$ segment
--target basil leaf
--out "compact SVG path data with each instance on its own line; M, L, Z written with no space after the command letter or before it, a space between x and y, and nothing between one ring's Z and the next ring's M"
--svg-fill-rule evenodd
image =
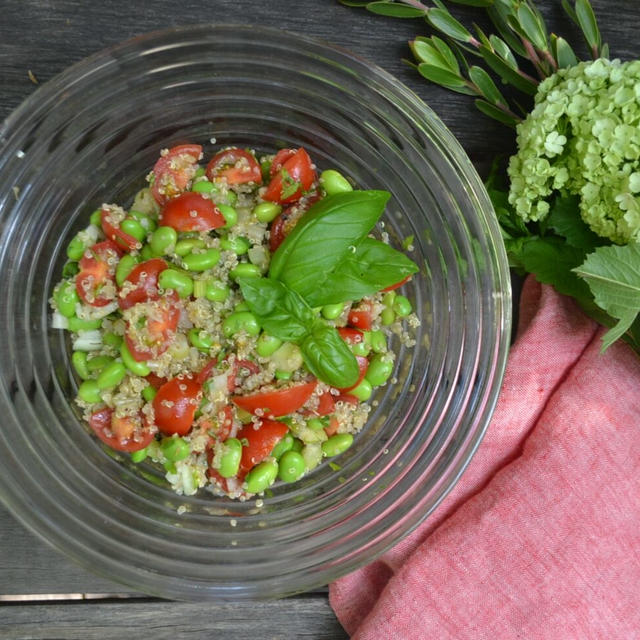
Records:
M317 288L307 296L307 302L313 307L343 302L349 300L358 300L397 283L418 271L417 265L404 254L377 240L366 237L356 248L355 253L349 252L346 257L324 281L321 286Z
M350 387L357 382L359 375L359 367L356 358L342 339L335 328L329 325L318 323L313 330L302 342L300 346L304 362L313 375L330 385L339 388Z

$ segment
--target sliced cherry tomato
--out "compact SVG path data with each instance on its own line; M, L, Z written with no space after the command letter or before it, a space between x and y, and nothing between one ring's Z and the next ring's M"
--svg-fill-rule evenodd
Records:
M240 369L247 369L251 374L255 374L259 373L260 369L259 365L253 361L240 359L242 360L235 360L231 366L228 373L227 386L229 392L232 393L237 385L237 376Z
M316 180L316 174L310 157L304 149L300 148L282 164L278 172L274 175L262 197L266 200L283 204L294 202L300 199L304 192L308 191Z
M319 396L318 406L315 411L316 415L323 416L328 415L334 412L335 408L335 402L334 397L331 393L327 391Z
M167 263L163 260L159 258L153 258L135 266L126 278L119 296L119 305L122 310L127 309L138 303L156 300L160 298L160 294L158 288L158 277L167 267Z
M167 379L162 377L157 376L155 373L149 373L145 378L152 387L157 390L167 382Z
M171 227L180 232L198 231L203 232L222 227L226 224L226 220L218 208L211 200L196 192L187 192L168 201L162 210L159 217L159 224Z
M208 477L216 481L221 488L225 493L229 493L230 489L228 479L221 476L217 470L212 466L214 456L214 452L213 448L208 448L207 451L208 464L208 468L207 473Z
M213 358L204 366L198 374L196 379L199 384L203 384L208 378L213 370L217 365L217 358Z
M270 227L270 237L269 242L271 251L275 252L306 211L306 210L322 198L319 194L312 194L301 202L286 208L275 218Z
M364 339L364 335L362 331L358 329L346 327L338 327L338 332L341 337L346 343L351 345L356 344L362 343Z
M225 178L228 185L244 184L250 182L260 184L262 183L262 172L259 164L253 155L245 150L237 148L230 148L217 153L211 160L207 166L206 171L207 176L211 181L222 178Z
M153 401L155 422L161 432L167 435L186 435L191 429L196 411L199 405L201 393L201 385L191 378L174 378L166 382L158 391Z
M170 345L180 317L180 311L177 294L173 292L147 304L152 305L147 315L142 317L135 324L128 323L125 332L125 340L131 354L136 361L144 361L155 358L165 352Z
M343 393L335 397L335 402L342 402L356 406L360 403L359 399L351 394Z
M253 422L244 426L238 433L236 437L243 442L242 456L239 473L245 473L268 457L275 446L288 432L288 427L285 423L264 419L259 424L258 429L254 428Z
M107 305L115 299L116 292L115 283L115 271L121 251L117 245L110 240L105 240L90 247L84 254L79 262L80 271L76 277L76 288L78 295L82 301L91 306L99 307Z
M121 247L129 251L133 251L137 248L139 243L137 239L121 230L119 225L114 223L111 216L111 212L107 209L103 208L101 212L101 225L106 237L114 242Z
M386 292L397 289L409 281L411 277L411 274L400 281L381 290L384 292Z
M273 177L282 167L284 163L296 153L295 149L284 148L278 151L273 160L270 169L270 176Z
M359 376L357 381L355 384L345 388L340 388L339 390L344 393L348 392L356 387L361 383L364 378L369 365L369 362L367 358L363 356L355 356L358 364L359 370Z
M368 305L364 305L356 309L352 309L349 313L348 318L348 324L362 330L371 330L373 319L370 306Z
M194 144L185 144L172 147L167 154L160 157L153 168L154 180L151 189L153 197L159 204L163 205L170 199L184 192L195 173L197 163L202 153L202 146Z
M340 423L337 417L333 416L330 419L329 424L324 430L328 437L330 437L335 434L338 430Z
M89 419L89 424L94 432L102 441L113 449L120 451L133 452L144 448L153 440L155 431L151 425L145 424L141 416L138 420L128 417L116 418L112 409L106 407L92 414Z
M232 407L227 405L218 413L217 418L218 424L217 437L219 440L224 442L229 436L233 425L233 411Z
M232 398L233 402L241 408L254 414L259 410L266 412L275 417L284 416L294 412L300 408L308 401L316 387L317 382L315 381L300 384L290 387L273 391L261 392L243 396L236 396Z

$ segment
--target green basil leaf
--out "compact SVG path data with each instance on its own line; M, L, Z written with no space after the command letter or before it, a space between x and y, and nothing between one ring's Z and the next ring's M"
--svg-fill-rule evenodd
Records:
M300 346L303 359L310 372L321 380L330 385L339 388L350 387L357 382L359 375L359 368L357 360L349 348L340 336L334 327L324 324L318 324L313 330L302 342Z

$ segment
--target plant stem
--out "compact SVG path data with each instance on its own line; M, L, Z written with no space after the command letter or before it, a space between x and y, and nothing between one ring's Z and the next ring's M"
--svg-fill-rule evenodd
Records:
M417 0L401 0L404 4L408 5L425 12L425 14L429 12L431 8L423 4Z
M544 80L547 76L542 67L540 59L537 54L532 44L528 39L521 37L521 41L527 52L529 58L541 79Z
M541 52L543 55L545 59L549 64L553 72L557 71L558 67L557 63L551 54L548 50L546 50Z

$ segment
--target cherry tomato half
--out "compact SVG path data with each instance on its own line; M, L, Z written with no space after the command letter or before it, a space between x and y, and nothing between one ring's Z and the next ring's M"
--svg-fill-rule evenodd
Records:
M153 440L155 431L151 425L145 424L141 415L138 419L129 417L116 418L112 409L106 407L92 414L89 419L89 425L100 440L113 449L120 451L133 452L144 448Z
M348 319L348 324L359 329L367 331L371 330L373 319L370 306L368 305L363 305L358 308L353 309L349 312Z
M240 430L236 436L243 444L242 456L239 469L239 475L245 473L268 457L275 446L288 432L288 427L284 423L271 420L263 419L256 430L253 423L246 425Z
M359 374L357 382L355 384L345 388L340 388L339 390L344 393L348 392L356 387L361 383L364 378L369 365L369 362L367 358L363 356L355 356L358 364L359 370Z
M206 171L207 178L212 181L223 178L225 179L228 185L246 184L250 182L258 184L262 184L262 172L259 164L253 155L245 150L237 148L230 148L217 153L211 160L207 166Z
M259 410L266 412L275 417L284 416L296 411L304 405L310 398L316 386L317 382L313 381L278 390L262 392L243 396L236 396L232 398L233 402L242 409L255 414Z
M346 343L351 345L356 344L362 343L364 339L364 335L362 331L358 329L346 327L341 327L337 329L340 336Z
M304 192L308 191L316 180L316 174L310 157L304 149L300 148L284 162L278 171L273 177L262 197L266 200L283 204L294 202L300 199Z
M166 203L159 216L159 225L173 227L177 232L207 231L221 227L226 224L226 220L218 208L211 200L196 192L188 192L171 199Z
M166 435L186 435L191 429L196 411L199 405L201 393L201 385L192 379L186 377L182 378L174 378L166 382L158 391L153 401L153 405L156 425L161 432Z
M269 242L271 251L275 252L309 207L322 198L319 194L313 194L301 202L286 208L275 218L271 225Z
M330 419L329 424L324 430L328 437L330 437L336 433L337 433L340 423L337 417L333 416Z
M156 375L155 373L149 373L145 378L149 384L156 390L157 390L166 383L167 379Z
M295 149L284 148L279 150L276 154L272 162L270 169L270 176L273 177L282 167L284 163L296 153Z
M242 360L235 360L231 366L228 373L227 384L228 391L232 393L237 385L237 377L240 369L245 369L251 374L255 374L259 373L260 369L259 365L253 361L240 359Z
M113 241L118 245L128 251L132 251L136 249L139 243L137 239L130 235L120 229L119 224L115 224L111 216L111 212L107 209L103 208L101 211L101 226L107 238Z
M158 288L158 277L167 267L167 263L163 260L159 258L153 258L135 266L125 280L125 284L123 284L124 296L119 295L119 305L122 310L127 309L138 303L156 300L160 298L160 294Z
M163 205L170 199L177 196L185 190L195 173L197 163L202 153L202 146L194 144L185 144L172 147L167 154L160 157L153 168L154 180L151 190L153 197L159 204Z
M117 245L110 240L105 240L90 247L84 254L79 262L80 271L76 277L76 288L78 295L82 301L91 306L99 307L104 306L113 301L116 293L115 284L115 271L121 251Z

